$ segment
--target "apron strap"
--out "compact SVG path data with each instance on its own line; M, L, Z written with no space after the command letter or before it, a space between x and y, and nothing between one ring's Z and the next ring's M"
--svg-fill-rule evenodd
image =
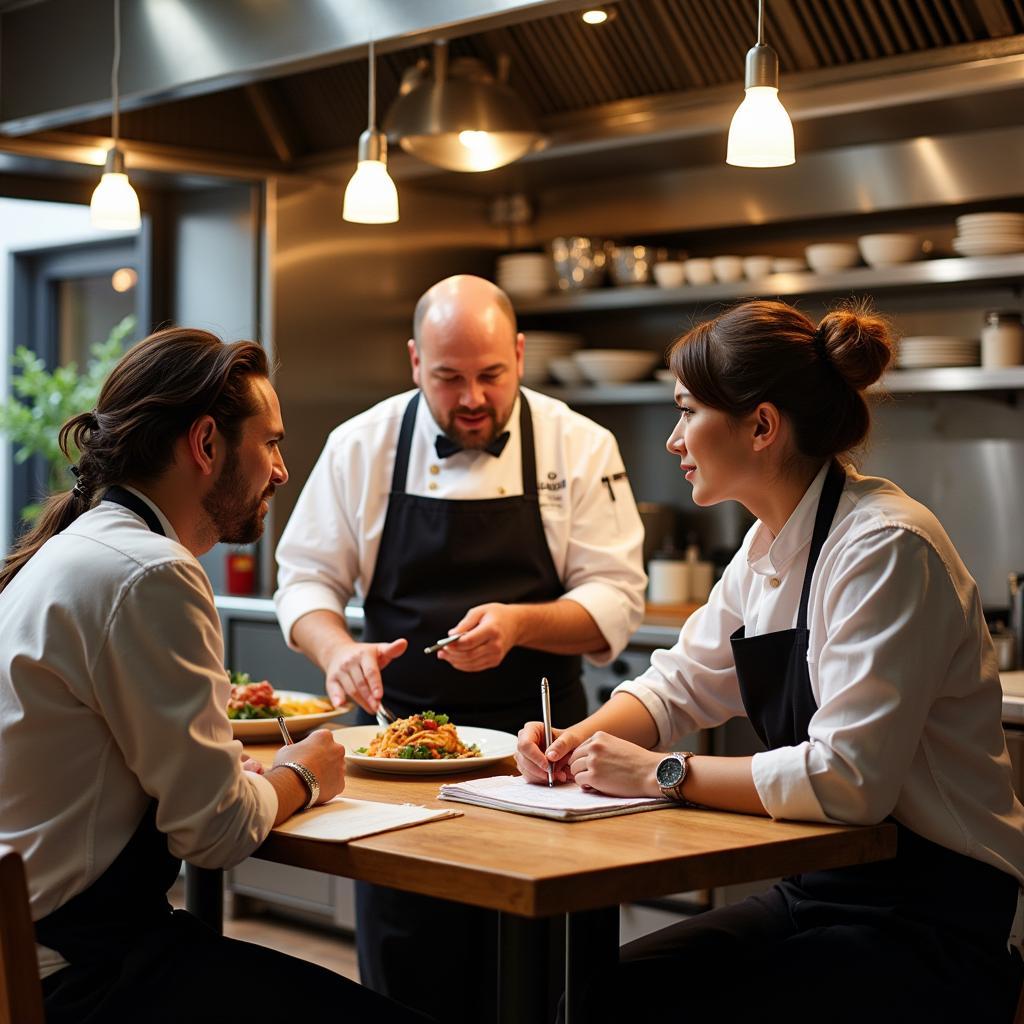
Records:
M520 391L520 423L521 445L522 483L524 497L536 498L538 493L537 484L536 462L532 421L532 415L525 395Z
M839 462L833 458L829 467L818 504L802 589L796 628L806 630L807 626L809 599L812 578L821 550L830 531L846 480L845 471Z
M158 518L148 504L131 492L119 486L115 485L107 489L100 500L110 501L121 505L142 518L152 532L162 536L167 536Z
M404 494L406 490L407 475L412 439L417 411L421 393L417 390L410 400L404 413L399 435L392 480L391 493Z

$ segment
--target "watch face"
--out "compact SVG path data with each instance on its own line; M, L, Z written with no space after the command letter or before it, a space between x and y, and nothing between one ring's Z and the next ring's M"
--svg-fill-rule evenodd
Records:
M656 775L659 785L664 788L671 788L678 784L683 775L683 765L679 759L675 757L668 757L661 761L657 769Z

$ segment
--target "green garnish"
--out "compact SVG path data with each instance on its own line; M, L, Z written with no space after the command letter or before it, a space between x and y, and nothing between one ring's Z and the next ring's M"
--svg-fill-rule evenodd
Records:
M432 752L431 748L425 745L417 744L419 745L408 745L399 749L397 757L404 759L412 759L421 760L432 759Z
M434 721L439 725L443 725L448 724L450 720L448 715L444 714L436 714L433 710L428 710L421 713L422 718Z

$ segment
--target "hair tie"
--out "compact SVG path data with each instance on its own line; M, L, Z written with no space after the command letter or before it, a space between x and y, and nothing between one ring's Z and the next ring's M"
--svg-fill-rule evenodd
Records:
M89 500L90 495L86 488L81 480L81 472L77 465L72 464L69 468L76 480L71 492L77 497L85 501Z
M831 358L827 348L826 338L820 326L815 331L812 339L812 343L818 356L823 362L831 364Z

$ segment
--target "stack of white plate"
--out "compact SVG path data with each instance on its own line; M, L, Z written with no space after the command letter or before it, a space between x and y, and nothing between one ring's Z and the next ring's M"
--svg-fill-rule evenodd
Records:
M583 340L580 335L564 332L525 331L524 371L522 381L528 385L542 384L548 380L550 361L567 357L582 346Z
M947 336L913 336L902 338L897 346L896 367L908 369L915 368L978 365L980 355L980 343L978 339Z
M1024 252L1024 213L1008 212L993 212L962 215L956 219L957 235L953 240L953 246L956 252L963 256L980 256Z
M640 350L621 350L604 349L574 352L574 358L587 379L594 383L601 384L623 383L645 379L661 358L658 353Z
M531 297L542 295L553 288L555 284L554 273L550 257L545 253L526 252L505 254L498 257L496 264L496 284L510 296Z

